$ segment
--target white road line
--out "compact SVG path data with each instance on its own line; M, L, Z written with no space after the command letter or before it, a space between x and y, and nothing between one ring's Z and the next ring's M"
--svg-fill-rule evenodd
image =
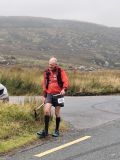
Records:
M53 152L57 151L72 145L78 143L87 139L91 138L91 136L86 136L78 139L65 144L52 149L46 151L39 154L33 156L39 157L42 157Z

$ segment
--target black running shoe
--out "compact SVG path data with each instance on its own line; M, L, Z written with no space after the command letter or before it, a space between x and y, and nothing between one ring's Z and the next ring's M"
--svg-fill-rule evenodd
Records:
M59 137L59 131L58 130L54 130L56 131L51 135L54 137Z
M48 134L45 130L41 130L43 131L37 132L37 134L39 137L40 138L44 138L49 135Z

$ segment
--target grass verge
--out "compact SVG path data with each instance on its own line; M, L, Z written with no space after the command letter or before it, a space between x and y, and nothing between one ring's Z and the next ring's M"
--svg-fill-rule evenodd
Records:
M43 108L41 108L39 118L38 116L37 122L35 119L33 109L34 111L34 105L32 104L26 103L26 104L22 106L10 104L6 104L0 103L0 154L3 153L7 152L22 146L29 143L33 142L39 138L36 136L36 132L40 130L43 126L43 118L44 120ZM51 133L54 129L55 125L54 118L50 123L50 131ZM61 125L61 131L64 131L66 127L64 122L62 122Z

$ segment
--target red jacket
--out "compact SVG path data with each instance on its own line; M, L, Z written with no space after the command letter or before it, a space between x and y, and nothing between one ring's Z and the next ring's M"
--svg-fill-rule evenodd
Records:
M57 72L58 71L54 72L49 68L50 75L49 76L49 81L48 90L46 87L46 70L44 71L44 75L43 86L44 96L47 94L45 93L56 94L60 93L62 89L67 89L68 87L68 78L64 70L60 68L61 70L61 78L63 83L63 87L62 88L58 85L57 76ZM57 68L58 70L58 67Z

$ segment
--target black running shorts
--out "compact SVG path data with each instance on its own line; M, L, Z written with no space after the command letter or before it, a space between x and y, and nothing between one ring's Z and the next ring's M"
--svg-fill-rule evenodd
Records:
M64 107L64 96L60 94L54 94L56 95L50 94L48 92L46 99L45 98L45 103L50 103L53 105L51 106L58 107L56 106Z

